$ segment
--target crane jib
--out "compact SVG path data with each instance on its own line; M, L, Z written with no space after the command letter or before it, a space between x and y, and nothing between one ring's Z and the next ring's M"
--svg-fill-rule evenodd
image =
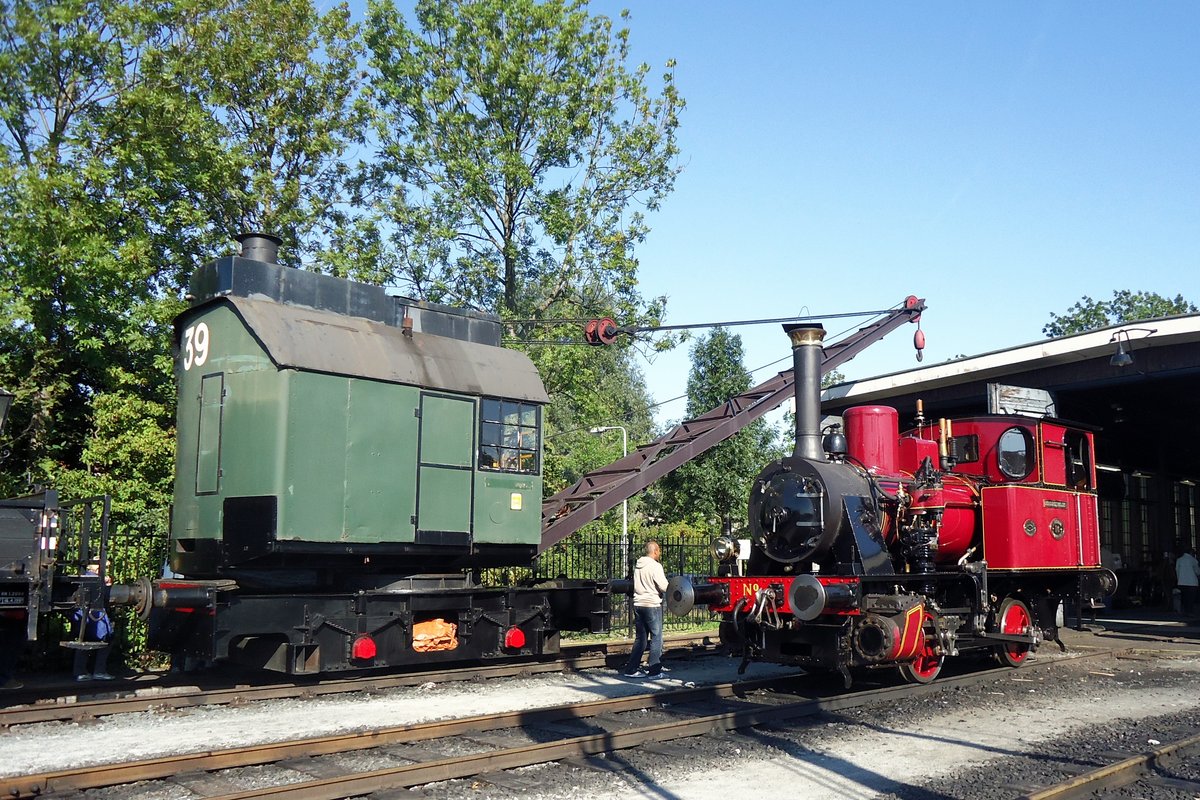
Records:
M794 374L789 369L698 417L682 422L662 437L640 446L623 458L585 475L570 487L544 500L542 508L542 534L539 552L544 551L644 489L662 477L732 436L793 396ZM824 348L821 365L822 374L827 374L906 322L916 322L925 308L924 300L911 295L900 307L889 312L887 316Z

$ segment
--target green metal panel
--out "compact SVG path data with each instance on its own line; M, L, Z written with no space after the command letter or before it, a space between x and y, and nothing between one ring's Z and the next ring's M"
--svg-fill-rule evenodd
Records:
M474 541L478 543L516 544L536 545L541 541L541 512L542 479L540 475L531 475L480 471L476 476L474 534Z
M342 377L284 370L279 374L286 377L288 410L284 480L284 494L280 502L278 539L333 542L342 540L344 513L344 489L347 440L346 412L349 394L349 379Z
M203 494L217 492L220 484L221 429L224 389L224 374L204 375L201 384L196 455L196 470L195 485L197 494Z
M222 495L229 497L245 497L281 494L284 462L283 444L285 440L288 411L287 383L279 373L272 369L254 372L226 374L225 408L223 417L222 474Z
M172 535L182 539L211 539L220 537L222 502L226 495L272 493L257 484L248 492L245 483L250 475L259 485L278 471L262 461L276 455L276 423L286 412L275 395L263 393L278 390L278 378L273 364L230 307L223 304L212 304L179 317L180 345L175 369L178 391L176 461L176 477L172 519ZM205 377L223 372L224 399L204 385ZM201 448L202 426L207 438L219 434L219 453L208 443ZM212 402L202 411L202 395ZM189 361L187 345L189 334L192 347ZM247 391L248 382L261 387ZM221 471L214 486L214 470ZM213 403L217 403L215 425Z
M472 467L474 459L475 403L472 399L424 393L421 399L421 431L420 456L422 465Z
M470 532L473 482L475 411L475 400L423 393L421 400L420 437L420 467L417 529L425 531Z
M421 471L418 528L423 531L458 532L470 532L472 472L468 470L439 468L422 466Z
M413 388L365 380L352 380L350 386L350 395L345 472L345 507L344 540L356 542L413 542L416 495L418 421L415 413L419 400L419 391Z

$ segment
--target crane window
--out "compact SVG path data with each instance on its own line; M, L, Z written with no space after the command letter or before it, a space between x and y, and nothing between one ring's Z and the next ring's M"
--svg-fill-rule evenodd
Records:
M1026 429L1018 427L1006 429L1000 437L997 448L998 466L1001 473L1006 477L1013 480L1020 480L1028 476L1032 470L1034 465L1032 436Z
M480 469L506 472L536 474L540 468L540 407L535 404L490 398L484 398L481 402L481 427L479 461Z

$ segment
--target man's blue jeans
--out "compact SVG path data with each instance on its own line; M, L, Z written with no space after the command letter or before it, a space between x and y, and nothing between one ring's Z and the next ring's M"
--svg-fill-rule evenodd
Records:
M663 610L662 605L652 607L634 606L635 639L629 660L625 666L624 673L631 674L637 671L649 640L649 655L648 672L652 675L659 674L661 670L662 640Z

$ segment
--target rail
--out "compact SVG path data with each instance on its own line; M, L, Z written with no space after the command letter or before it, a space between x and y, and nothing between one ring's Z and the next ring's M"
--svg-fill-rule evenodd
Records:
M784 686L798 676L780 676L650 692L579 703L258 745L156 758L121 764L97 765L0 780L0 796L20 798L148 780L163 779L182 774L267 764L287 760L463 737L482 743L481 732L504 731L490 740L499 743L484 752L441 757L435 752L416 748L410 753L419 763L259 788L221 796L219 800L248 800L255 798L306 800L333 799L480 775L559 760L595 755L648 744L800 718L877 703L984 684L1014 674L1012 668L998 667L919 685L901 685L861 691L826 694L789 691L800 698L780 703ZM1024 665L1022 675L1114 654L1106 650ZM615 715L654 710L673 718L647 725L637 716L623 721ZM513 730L536 729L546 740L518 746L508 744L518 739ZM585 721L582 730L571 727ZM695 704L712 704L707 710Z

